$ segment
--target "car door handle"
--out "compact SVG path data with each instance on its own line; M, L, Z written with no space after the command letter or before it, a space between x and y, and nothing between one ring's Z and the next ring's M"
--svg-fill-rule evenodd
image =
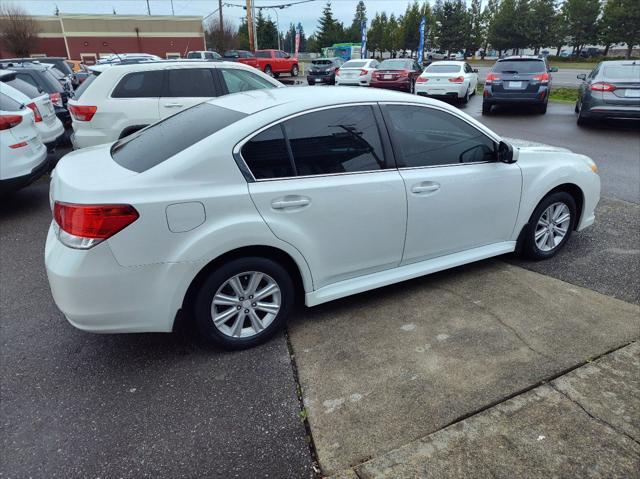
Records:
M438 183L430 182L425 182L414 185L411 190L412 192L417 194L424 193L430 193L438 191L440 189L440 185Z
M168 103L163 106L166 108L178 108L183 106L183 104L175 103Z
M305 197L299 196L284 196L286 197L275 200L271 203L272 208L277 209L298 208L306 206L310 204L310 199Z

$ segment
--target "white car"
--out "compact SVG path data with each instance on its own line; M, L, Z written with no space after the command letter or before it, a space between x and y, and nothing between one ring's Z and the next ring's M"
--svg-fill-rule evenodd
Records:
M443 98L451 98L466 103L469 101L470 96L475 95L478 81L478 73L468 63L457 61L440 61L429 64L417 79L415 86L415 92L417 95Z
M112 142L129 135L147 126L210 98L242 91L264 88L285 87L276 80L253 68L242 64L229 62L166 61L161 62L92 67L93 74L76 90L75 97L67 103L72 117L73 134L71 140L75 149Z
M100 58L97 62L97 64L102 64L117 63L125 61L158 61L163 59L156 55L144 53L122 53L114 54L105 56Z
M75 327L101 333L171 331L179 312L193 318L203 337L227 348L245 348L263 341L284 324L296 299L310 306L516 250L537 259L549 258L564 246L573 231L592 225L601 185L594 162L585 156L555 147L515 147L452 105L403 93L371 89L301 87L252 91L218 98L190 108L118 142L67 154L53 171L50 194L54 218L46 242L45 263L54 301Z
M194 59L206 61L207 60L222 60L222 56L216 52L212 51L189 51L186 56L186 60L187 59L195 60Z
M25 186L34 181L46 171L47 165L47 149L39 137L34 118L34 111L22 102L14 99L6 93L6 88L3 86L0 92L0 195L6 194Z
M64 127L61 121L57 117L49 95L45 93L41 93L32 85L16 77L16 73L9 70L0 70L0 91L11 97L16 101L25 105L33 111L34 115L35 125L41 140L44 144L54 148L64 133Z
M335 82L336 85L352 85L369 86L372 74L377 69L379 62L374 59L358 59L356 60L350 60L346 62L336 71Z

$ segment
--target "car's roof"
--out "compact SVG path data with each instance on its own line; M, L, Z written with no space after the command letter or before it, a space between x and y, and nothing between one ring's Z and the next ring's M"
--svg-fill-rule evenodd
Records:
M447 109L455 110L456 108L439 101L401 92L381 89L365 88L337 87L326 88L311 86L289 87L270 89L262 89L227 95L210 100L210 103L247 114L251 114L274 107L283 106L292 113L327 106L354 103L385 102L405 102L435 105Z
M442 60L438 61L436 61L432 62L429 66L434 65L446 65L459 66L463 66L466 62L462 61Z
M178 60L163 60L147 62L104 64L87 67L92 71L102 72L114 70L119 72L126 71L134 72L139 71L143 71L158 70L170 68L185 68L192 67L215 68L219 65L231 68L252 68L245 65L234 62L223 61L221 60L216 62L187 59L182 59Z
M523 60L529 60L544 61L544 59L536 56L527 56L523 55L521 56L510 56L498 59L497 61L504 61Z
M602 63L606 65L626 65L630 66L635 65L640 65L640 61L636 60L606 60L602 62Z
M42 64L34 62L15 62L0 60L0 64L4 65L6 68L27 69L41 71L46 71L53 67L49 64Z

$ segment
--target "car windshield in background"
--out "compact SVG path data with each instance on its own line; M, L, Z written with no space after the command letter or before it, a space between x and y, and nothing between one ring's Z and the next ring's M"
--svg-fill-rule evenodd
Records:
M124 168L140 173L145 171L165 161L169 158L216 132L247 116L246 114L207 103L202 103L193 107L178 113L118 141L111 147L111 154L114 161Z
M401 70L410 68L410 63L405 60L385 60L379 65L378 69L383 70Z
M544 61L532 60L506 60L497 62L493 68L493 71L499 73L510 73L527 74L542 73L546 72L546 65Z
M324 60L313 60L312 63L314 65L331 65L332 63L332 61L330 60L326 60L322 59Z
M431 64L426 68L426 72L433 73L455 73L460 72L460 65L443 65Z
M633 82L640 83L640 64L631 64L627 65L615 65L605 66L603 72L604 78L610 81L614 81Z
M367 62L365 61L349 61L344 64L343 64L341 68L345 69L346 68L361 68L366 66Z

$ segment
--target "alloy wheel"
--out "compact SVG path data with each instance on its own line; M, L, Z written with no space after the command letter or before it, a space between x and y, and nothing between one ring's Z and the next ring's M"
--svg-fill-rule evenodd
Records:
M218 289L212 300L211 309L211 319L215 327L224 335L236 338L247 338L257 335L271 324L279 313L282 302L282 296L280 287L272 277L259 271L248 271L236 275L226 280Z
M567 204L560 202L556 202L546 208L540 217L536 226L534 237L536 245L541 251L548 252L556 248L563 240L567 234L571 223L571 214Z

